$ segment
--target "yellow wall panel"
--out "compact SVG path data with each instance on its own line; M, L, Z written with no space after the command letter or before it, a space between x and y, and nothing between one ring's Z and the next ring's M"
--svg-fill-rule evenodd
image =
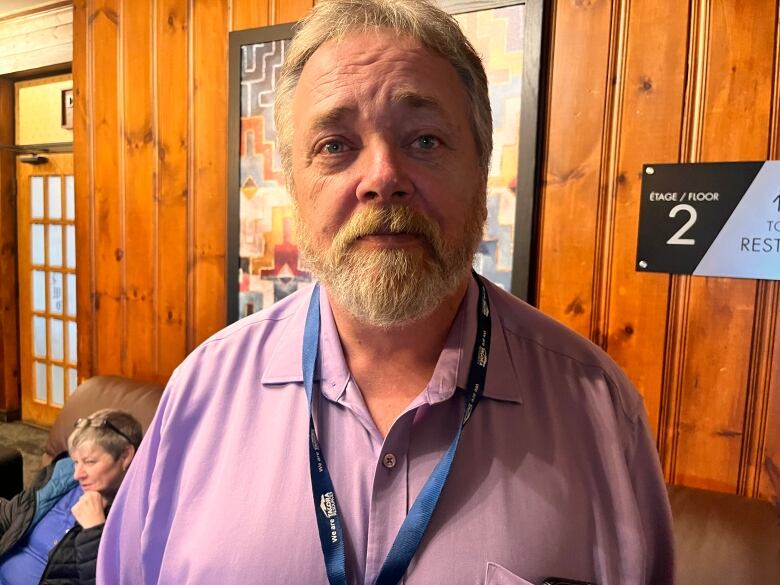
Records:
M54 77L16 83L17 106L16 145L73 142L73 130L61 128L62 90L72 89L73 84L71 75L63 75Z

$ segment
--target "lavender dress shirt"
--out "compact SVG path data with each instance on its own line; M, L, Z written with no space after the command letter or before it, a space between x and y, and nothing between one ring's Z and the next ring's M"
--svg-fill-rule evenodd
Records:
M492 326L492 343L484 397L464 432L448 480L424 538L403 582L410 585L539 584L550 575L608 585L663 584L672 582L672 538L669 506L654 443L648 432L642 401L620 369L598 347L489 283ZM229 326L196 349L173 374L153 422L116 499L103 534L98 563L98 584L328 584L314 513L308 462L308 408L302 383L301 342L310 287L271 307ZM462 417L464 385L474 341L477 286L471 283L429 384L396 421L383 441L346 366L326 292L322 290L319 389L315 402L315 421L342 513L349 583L372 584L409 508L454 435Z

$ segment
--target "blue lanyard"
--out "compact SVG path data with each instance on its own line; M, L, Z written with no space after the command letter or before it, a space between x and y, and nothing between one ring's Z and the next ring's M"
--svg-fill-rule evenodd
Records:
M375 585L395 585L401 580L417 550L437 504L451 467L463 429L473 413L483 393L489 354L491 331L491 323L487 292L484 284L477 275L473 273L480 290L480 298L477 307L477 331L470 368L468 374L463 418L457 433L447 450L437 464L407 515L379 572ZM304 386L307 396L310 417L309 428L310 447L309 454L312 491L320 539L330 585L347 585L343 533L333 484L316 433L312 411L313 381L318 352L320 325L319 284L314 287L310 301L304 331L302 354Z

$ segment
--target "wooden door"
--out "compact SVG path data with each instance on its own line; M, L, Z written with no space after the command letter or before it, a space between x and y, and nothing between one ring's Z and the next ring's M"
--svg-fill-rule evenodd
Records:
M22 156L17 159L17 197L18 236L20 362L22 387L22 419L33 424L51 426L68 396L75 390L77 383L76 276L75 195L72 153L47 155L48 162L36 165L21 162Z

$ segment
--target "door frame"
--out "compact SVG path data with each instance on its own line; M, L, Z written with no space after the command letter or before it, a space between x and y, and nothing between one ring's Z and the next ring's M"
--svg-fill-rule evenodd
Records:
M72 63L60 64L0 75L0 422L11 422L21 419L21 397L22 393L21 378L19 323L18 248L17 217L16 155L20 152L73 151L73 143L16 146L16 82L72 73Z

